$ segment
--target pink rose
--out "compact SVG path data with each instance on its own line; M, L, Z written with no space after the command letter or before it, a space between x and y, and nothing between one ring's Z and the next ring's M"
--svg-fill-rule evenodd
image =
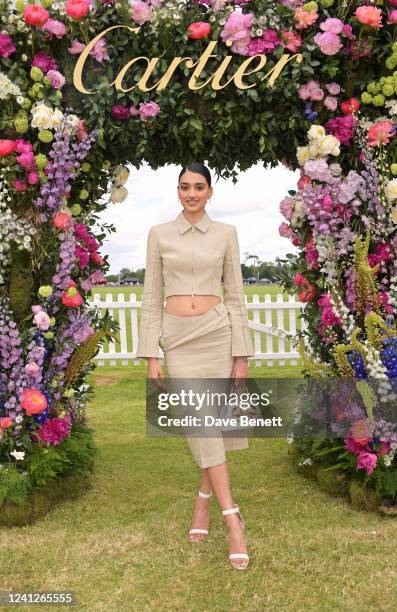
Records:
M325 86L330 95L335 96L339 94L341 90L341 86L337 83L336 82L333 82L326 84L326 86Z
M28 173L27 179L29 184L33 185L38 183L40 179L39 175L36 171L32 171Z
M374 28L378 28L382 27L382 15L381 10L375 7L371 6L361 6L356 9L354 13L360 23L367 25Z
M145 103L141 103L139 106L139 110L140 118L142 121L146 121L149 117L153 117L157 115L160 111L160 107L157 103L153 102L149 102Z
M335 111L337 107L337 100L335 97L331 96L326 96L324 100L324 104L327 109L331 111Z
M46 330L49 328L50 324L50 318L47 314L47 313L42 310L38 312L37 312L33 318L34 323L38 328L42 330Z
M47 74L48 79L49 78L51 82L51 86L56 89L61 89L65 84L65 78L59 71L55 70L49 70Z
M111 113L112 117L116 120L122 121L128 119L130 115L129 110L129 108L121 104L114 104L111 109Z

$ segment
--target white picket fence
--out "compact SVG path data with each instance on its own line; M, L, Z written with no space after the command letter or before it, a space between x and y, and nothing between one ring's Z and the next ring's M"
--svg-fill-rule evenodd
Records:
M264 363L270 366L275 365L297 365L299 361L299 354L291 342L283 333L294 334L299 329L304 330L305 321L299 316L305 305L297 300L294 295L289 295L285 301L282 294L277 294L275 302L270 294L265 294L262 298L258 295L253 295L250 302L245 295L246 306L248 313L249 324L256 354L249 359L258 367ZM143 360L136 357L136 351L138 340L138 312L143 302L138 301L135 292L126 297L123 293L118 293L116 301L112 294L108 293L104 297L96 293L90 303L100 309L108 309L111 316L118 321L120 327L119 336L120 342L108 341L94 359L102 366L106 363L110 365L116 365L120 360L122 365L127 365L131 362L136 366ZM159 352L159 358L163 360L164 354L160 347Z

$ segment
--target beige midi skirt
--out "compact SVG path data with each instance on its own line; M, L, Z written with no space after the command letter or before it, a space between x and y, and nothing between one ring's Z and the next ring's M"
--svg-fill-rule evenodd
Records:
M225 304L221 302L203 314L190 316L180 316L163 313L162 322L162 332L160 343L165 355L165 361L169 379L200 379L200 381L192 381L191 385L195 390L206 387L205 379L214 378L219 380L211 382L211 389L217 392L228 391L231 381L231 376L233 364L231 323L229 313ZM185 435L195 460L200 468L206 468L221 464L226 461L226 451L243 449L248 448L248 439L245 433L239 437L226 434L206 436L190 435L185 429ZM210 409L212 414L215 409L212 405Z

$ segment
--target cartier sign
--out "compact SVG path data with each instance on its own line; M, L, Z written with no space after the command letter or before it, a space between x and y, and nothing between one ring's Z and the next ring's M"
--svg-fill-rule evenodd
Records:
M185 62L187 67L194 70L188 82L188 89L197 91L210 84L213 90L221 90L232 82L240 89L247 89L255 87L255 83L248 85L243 82L243 77L259 71L265 66L267 59L265 54L257 54L246 58L239 66L232 77L224 84L220 84L221 79L230 63L236 56L229 55L224 58L219 66L208 80L197 86L196 82L200 77L202 71L206 65L208 59L218 57L212 53L218 41L210 41L206 49L197 61L193 61L191 57L175 57L170 64L166 71L157 83L149 87L147 83L160 58L156 57L151 59L141 56L131 59L120 71L113 82L108 84L108 88L114 85L117 91L128 92L136 87L145 92L154 90L159 91L166 88L179 64ZM73 81L77 90L85 94L95 94L96 90L88 90L83 86L82 75L85 62L90 51L99 40L112 30L118 28L125 28L134 33L138 33L140 28L121 24L110 27L99 34L89 42L80 55L75 66L73 77ZM286 64L294 58L300 64L303 58L302 54L298 53L293 55L283 54L273 68L260 79L260 81L267 80L271 87ZM147 66L145 71L139 81L127 89L123 88L122 82L127 73L139 61L146 62ZM259 57L259 64L248 70L250 64L256 61ZM225 44L230 47L233 43L228 39Z

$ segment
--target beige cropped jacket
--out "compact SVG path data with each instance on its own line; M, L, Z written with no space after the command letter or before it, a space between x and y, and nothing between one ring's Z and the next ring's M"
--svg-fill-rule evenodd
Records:
M229 312L232 329L232 356L253 356L254 349L248 326L248 319L244 296L237 231L233 225L212 220L206 212L196 224L192 225L181 211L174 221L153 225L148 234L145 274L137 353L136 357L159 357L159 345L165 291L165 297L172 295L211 295L222 296L222 276L223 278L223 301Z

